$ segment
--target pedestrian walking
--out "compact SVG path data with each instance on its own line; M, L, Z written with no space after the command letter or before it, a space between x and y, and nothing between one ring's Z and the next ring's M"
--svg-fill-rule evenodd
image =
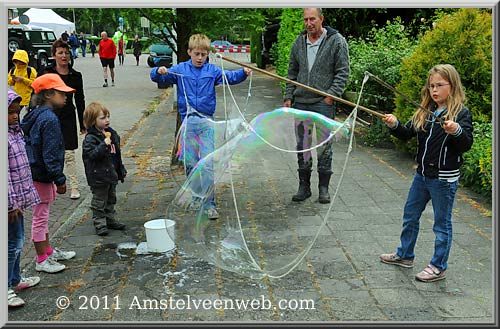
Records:
M108 229L119 230L124 230L127 226L117 220L115 208L116 202L116 187L119 180L123 183L127 173L121 157L120 142L120 137L117 132L110 127L110 112L103 104L96 102L91 102L84 111L84 122L88 132L84 139L82 156L84 163L87 181L92 193L91 209L93 222L97 235L103 236L108 234Z
M152 69L150 75L152 81L165 84L177 84L178 110L182 121L187 120L185 124L184 159L187 177L191 173L198 161L214 151L214 115L216 108L216 93L215 86L224 83L222 69L206 61L211 47L209 38L201 33L190 36L188 47L189 60L173 66L167 70L165 66ZM201 206L201 196L213 186L213 163L209 162L205 169L202 180L199 184L201 191L194 191L197 195L192 201L191 209L195 210ZM224 71L229 84L236 84L244 81L251 71L248 67L233 71ZM204 208L209 219L217 219L219 215L216 209L215 194L215 188L213 188L208 196Z
M21 109L21 97L13 91L9 89L7 94L8 114L8 162L9 166L8 171L8 307L19 307L25 304L24 300L16 294L20 291L33 286L40 282L40 278L36 276L30 277L22 277L20 265L22 251L24 243L24 211L39 203L40 199L33 183L27 154L25 148L22 131L19 122L19 116Z
M95 57L96 49L96 45L94 41L95 40L90 40L90 43L89 48L92 54L93 59Z
M124 63L124 58L125 54L124 43L123 35L122 33L118 42L118 49L119 65L123 65Z
M76 90L73 92L66 93L66 102L63 107L54 109L54 112L57 116L60 122L65 146L65 158L64 169L65 173L69 179L71 193L70 198L75 200L80 198L78 174L75 154L79 144L78 133L84 135L86 132L83 122L83 114L85 107L85 99L82 74L74 69L71 65L69 45L61 40L56 40L52 45L52 55L55 60L52 64L45 68L42 74L49 73L54 73L59 75L66 85ZM77 122L80 124L78 129Z
M74 30L68 40L68 42L72 49L72 54L74 59L78 58L78 50L80 47L80 43L76 35L76 33Z
M142 47L137 34L136 34L134 38L133 45L133 52L136 59L136 66L140 65L139 64L139 59L142 51Z
M312 87L338 97L342 95L350 74L348 45L344 37L336 30L328 26L323 26L324 19L321 8L305 8L303 12L304 22L306 30L297 37L291 48L288 71L289 79ZM303 201L311 196L310 180L313 164L312 151L300 152L311 148L313 131L316 131L319 140L326 132L314 127L312 123L305 121L297 121L295 129L297 147L299 186L298 191L291 199L296 202ZM318 113L331 119L335 118L335 103L333 97L325 97L291 84L287 84L284 103L284 107L292 107L296 109ZM317 169L319 177L319 193L318 202L323 203L330 203L329 184L332 173L333 146L331 140L317 149Z
M21 126L24 133L27 152L35 187L39 195L41 202L33 207L32 227L32 237L37 255L35 269L49 273L54 273L65 270L65 266L57 261L70 259L75 256L75 251L64 251L50 247L49 234L49 228L50 204L56 200L56 193L63 195L66 191L66 178L63 172L64 162L64 143L59 120L53 111L58 108L63 107L66 101L66 93L75 91L74 89L66 86L58 74L48 73L36 78L32 85L35 92L34 108L27 113L21 122Z
M390 129L391 135L406 141L416 136L418 145L417 156L417 167L404 208L402 228L400 236L400 245L395 252L380 255L380 260L385 263L409 268L413 267L415 255L414 251L420 227L420 218L428 202L432 200L434 215L433 231L435 235L434 248L434 253L429 265L416 275L416 279L423 282L431 282L444 279L448 264L448 260L452 243L452 211L460 174L459 169L463 162L463 153L469 150L473 143L473 135L472 116L469 110L464 106L465 100L465 93L458 72L451 64L435 65L430 71L425 85L422 91L422 107L417 110L409 122L404 125L392 114L384 115L383 120Z
M82 32L81 31L79 41L82 52L82 57L86 57L87 40L84 33Z
M107 71L108 65L109 67L110 73L112 81L112 86L115 86L115 75L114 70L115 64L114 62L116 57L117 51L116 46L112 39L108 38L107 32L103 31L101 34L101 40L99 44L99 48L98 51L101 63L103 68L103 72L104 82L103 87L108 87L108 78L107 80L108 75Z

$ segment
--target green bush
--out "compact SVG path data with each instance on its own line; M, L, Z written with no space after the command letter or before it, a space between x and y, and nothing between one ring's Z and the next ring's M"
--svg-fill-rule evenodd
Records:
M393 87L401 80L400 72L401 64L402 59L410 55L415 46L416 42L408 37L408 30L401 22L398 17L392 22L387 22L386 26L381 28L373 28L368 34L366 38L348 40L350 56L350 66L351 70L350 79L346 87L346 91L352 91L359 92L361 88L366 70ZM372 78L370 78L365 85L363 91L363 96L360 105L373 109L377 111L386 113L394 111L394 92L383 86Z
M434 65L447 63L453 65L459 73L466 92L467 101L465 105L471 110L474 121L491 122L492 104L492 19L490 10L468 8L464 8L448 15L444 15L437 21L433 29L424 34L411 56L403 60L401 71L401 82L397 89L414 100L421 101L421 89L425 84L429 71ZM410 119L417 108L399 96L396 99L396 109L394 113L403 123ZM413 152L416 148L415 143L408 143L394 140L397 147L408 152Z
M411 56L403 60L401 71L401 82L397 89L414 100L420 100L421 89L425 84L429 71L434 65L446 63L453 65L459 73L466 92L466 105L472 112L475 129L475 139L471 150L464 154L464 163L462 171L463 184L482 194L491 195L492 181L492 157L491 134L492 106L492 23L491 10L487 9L463 8L450 14L444 14L437 20L433 29L424 34ZM396 100L396 109L393 113L404 123L410 119L416 108L398 96ZM413 153L416 149L416 140L405 142L393 139L397 147L406 152Z
M288 76L288 65L291 48L295 40L304 28L303 17L303 9L299 8L285 8L282 13L280 29L278 33L278 42L274 44L271 49L272 55L275 60L276 69L276 73L281 76L286 77ZM284 95L285 87L285 83L281 83L282 92Z
M478 123L474 122L474 142L471 149L463 155L464 159L464 164L461 169L462 182L464 186L467 186L476 192L486 196L492 196L492 123Z

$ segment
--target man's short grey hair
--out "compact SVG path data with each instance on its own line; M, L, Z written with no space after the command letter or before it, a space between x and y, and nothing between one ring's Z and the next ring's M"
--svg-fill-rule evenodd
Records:
M323 11L322 8L315 8L318 14L318 17L322 17L323 16L322 11ZM306 9L305 7L304 9Z

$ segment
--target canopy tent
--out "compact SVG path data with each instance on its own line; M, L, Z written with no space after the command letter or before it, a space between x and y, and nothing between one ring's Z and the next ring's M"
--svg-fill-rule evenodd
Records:
M56 13L50 9L44 9L32 8L28 10L23 14L28 16L30 20L28 26L36 26L48 28L53 30L58 39L65 30L70 34L75 30L75 25L74 23L63 18ZM19 17L16 17L11 20L15 23L19 23Z

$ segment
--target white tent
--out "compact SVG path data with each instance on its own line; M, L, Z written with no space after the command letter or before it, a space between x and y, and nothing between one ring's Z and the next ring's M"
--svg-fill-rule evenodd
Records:
M28 16L30 20L28 26L36 26L48 28L53 30L57 38L60 38L62 33L66 30L70 35L75 29L75 25L74 23L63 18L56 13L50 9L44 9L32 8L28 10L23 14ZM19 16L11 20L18 23L19 23Z

